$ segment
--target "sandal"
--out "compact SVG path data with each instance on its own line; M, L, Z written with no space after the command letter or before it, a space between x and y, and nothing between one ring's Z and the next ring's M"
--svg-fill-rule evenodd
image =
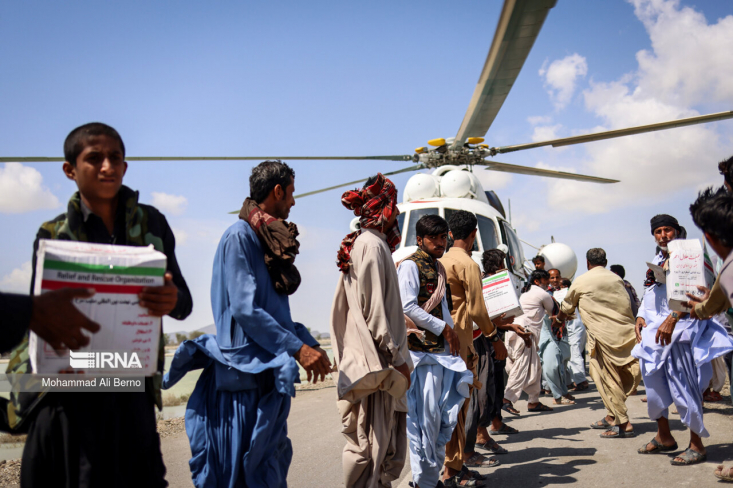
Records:
M529 408L528 407L528 412L538 412L553 411L553 409L541 403L539 403L539 405L535 407Z
M467 466L465 464L462 466L461 473L465 475L470 479L473 479L479 481L483 481L489 479L488 475L483 475L477 471L473 470L469 470Z
M507 402L503 403L501 409L512 415L519 416L520 416L520 412L514 408L512 403L505 403Z
M655 437L650 442L646 444L642 447L636 451L640 454L649 454L657 452L662 452L673 451L679 448L676 442L670 446L666 446L657 442ZM647 447L650 443L653 447L652 449L648 449Z
M704 394L703 398L705 402L719 402L723 400L723 398L720 393L719 393L715 391L711 391L705 394Z
M592 424L589 426L593 429L600 429L607 430L611 428L612 426L606 419L605 417L599 421Z
M575 386L574 391L578 392L579 391L583 391L589 389L589 385L588 382L584 382L580 384Z
M733 481L733 467L725 468L724 465L719 465L713 474L718 478L725 481Z
M464 462L465 467L477 467L481 468L494 467L498 466L501 464L498 459L494 458L495 457L487 458L479 453L474 453L471 457Z
M693 450L689 446L684 452L676 457L669 462L675 466L679 466L697 464L705 461L707 458L706 454L703 454ZM682 459L682 461L676 461L677 458Z
M614 425L606 431L599 436L602 438L631 438L636 437L636 433L632 430L633 431L621 431L619 425ZM610 432L613 434L611 435L604 435Z
M644 396L640 398L641 402L646 403L647 403L647 396Z
M567 398L561 397L560 400L554 399L553 401L555 405L574 405L577 403L576 402L572 400Z
M463 474L463 470L454 476L443 480L443 484L445 488L475 488L479 486L479 485L476 479L469 479L465 480L463 479L464 473Z
M502 427L497 431L491 430L489 430L489 434L492 435L507 435L516 434L520 432L516 429L511 427L504 423L502 423Z
M492 452L494 454L507 454L509 451L501 447L495 440L491 439L489 442L483 443L475 443L476 447Z

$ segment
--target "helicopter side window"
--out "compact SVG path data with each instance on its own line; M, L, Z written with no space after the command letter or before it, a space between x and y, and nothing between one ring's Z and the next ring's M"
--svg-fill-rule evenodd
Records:
M484 251L496 248L499 244L496 226L493 220L481 215L476 215L478 222L478 227Z
M401 235L404 231L404 224L406 215L407 214L402 212L398 215L397 219L398 227L400 230Z
M457 211L458 210L446 208L444 210L445 220L448 221L453 213ZM479 250L478 241L480 237L478 237L474 242L472 252L479 252ZM452 239L449 237L450 244L449 244L448 248L452 247Z
M501 220L501 227L504 240L509 248L508 263L517 273L522 274L523 270L524 257L521 244L515 232L507 222Z
M409 222L409 227L406 231L406 236L404 246L417 246L416 237L416 232L415 225L420 218L425 215L438 215L439 213L438 208L433 207L431 208L425 208L412 210L410 213ZM403 234L405 231L403 228Z

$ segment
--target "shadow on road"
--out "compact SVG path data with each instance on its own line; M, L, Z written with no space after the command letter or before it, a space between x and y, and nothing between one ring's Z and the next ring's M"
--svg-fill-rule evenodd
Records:
M580 459L572 460L564 464L551 464L550 461L557 461L553 457L548 459L530 464L521 465L506 467L500 467L493 471L491 477L492 485L497 486L546 486L556 484L566 484L575 483L578 481L575 477L571 476L579 471L582 466L593 465L596 461L589 459Z

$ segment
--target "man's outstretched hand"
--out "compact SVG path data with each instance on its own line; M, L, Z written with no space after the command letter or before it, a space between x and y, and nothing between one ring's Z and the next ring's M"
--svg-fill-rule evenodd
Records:
M60 350L66 348L74 350L86 346L89 342L89 338L82 333L82 328L94 333L100 330L100 326L81 313L72 302L74 298L89 298L94 295L94 290L74 288L64 288L62 289L48 292L33 297L33 301L30 325L30 329L47 342L56 350Z
M310 383L311 379L314 384L318 382L319 378L323 381L326 375L330 373L331 369L331 364L327 354L320 346L313 348L305 344L299 350L294 357L301 365L307 373L307 378Z
M460 342L458 337L455 331L446 323L441 335L443 336L448 345L451 355L456 356L460 355Z
M496 360L500 361L506 359L508 354L504 342L501 340L491 343L494 349L494 356Z

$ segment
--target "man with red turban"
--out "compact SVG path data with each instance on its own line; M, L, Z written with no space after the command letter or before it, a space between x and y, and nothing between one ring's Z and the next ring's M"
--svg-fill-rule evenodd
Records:
M337 264L342 272L336 289L331 316L331 335L334 346L334 357L339 371L337 389L344 436L348 440L343 452L343 467L346 487L371 488L391 487L391 482L399 477L406 459L406 396L412 363L407 345L406 330L397 274L391 255L400 241L400 232L397 223L397 191L393 183L381 174L368 180L363 188L342 194L342 204L360 218L360 229L346 236L338 252Z

